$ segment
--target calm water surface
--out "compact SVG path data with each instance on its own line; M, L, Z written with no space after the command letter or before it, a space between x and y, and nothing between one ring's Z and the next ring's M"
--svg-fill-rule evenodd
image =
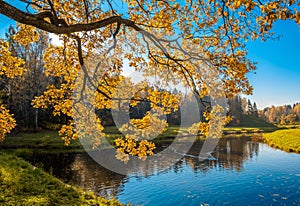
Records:
M123 203L128 203L148 205L199 205L203 204L216 205L300 205L300 155L288 153L271 148L265 144L254 142L248 137L240 138L225 138L221 139L211 160L201 161L193 156L199 154L202 144L201 140L195 143L187 156L170 168L157 174L147 175L140 177L133 175L120 175L112 172L100 166L95 162L85 153L77 154L64 154L44 155L40 153L36 153L31 161L36 164L42 162L46 170L51 170L54 175L62 179L66 182L74 184L86 189L91 190L102 196L109 197L113 195Z

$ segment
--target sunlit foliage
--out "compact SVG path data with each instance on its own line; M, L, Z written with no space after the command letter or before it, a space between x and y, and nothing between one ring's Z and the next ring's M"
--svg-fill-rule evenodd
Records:
M9 50L9 45L6 41L0 40L0 77L3 78L14 78L14 77L22 75L23 70L25 69L21 66L23 66L24 62L23 60L18 58L18 57L13 56ZM11 133L10 132L16 125L15 121L12 114L10 114L8 109L6 109L2 102L0 98L0 141L3 141L7 133Z
M93 114L93 109L105 108L110 109L123 109L129 106L135 106L141 101L149 101L153 109L161 109L161 114L167 114L179 108L180 97L161 89L160 85L166 86L182 84L190 89L197 97L198 103L206 96L217 98L231 97L235 94L240 93L251 94L252 89L246 75L249 71L255 70L255 63L250 61L247 57L246 41L258 39L266 40L273 35L270 31L276 20L293 20L300 25L299 4L294 0L268 1L253 0L247 1L242 0L208 1L168 1L136 0L114 1L109 0L97 1L85 1L32 0L28 2L35 14L25 13L5 2L0 0L1 13L19 22L26 24L15 37L22 44L27 44L31 41L36 41L37 37L33 27L58 34L63 43L59 45L50 44L44 55L46 74L59 79L54 84L50 85L44 94L35 98L32 105L37 108L52 108L54 116L65 115L69 117L69 124L62 127L59 133L67 145L73 139L88 135L93 136L95 147L100 143L99 138L104 137L101 120ZM154 145L147 138L149 133L156 131L163 132L167 124L151 113L147 113L143 119L136 120L132 119L129 124L123 126L120 130L127 130L131 127L135 128L123 138L117 139L115 143L118 148L118 157L126 161L129 155L135 155L142 158L153 153ZM218 106L212 108L208 103L204 121L194 124L190 131L200 130L202 134L207 134L211 125L227 119L219 116L226 111ZM121 74L124 69L125 61L137 71L143 72L144 76L157 78L155 85L143 84L134 84ZM11 77L21 72L17 69L21 62L8 54L6 42L1 42L1 57L8 63L1 66L0 73L6 71L7 75ZM88 104L80 104L76 106L77 100L83 100L92 104L91 108L86 108ZM80 122L74 123L74 114L85 116ZM82 87L74 94L76 83L81 82ZM120 88L123 81L127 82L127 86ZM158 123L150 124L156 128L149 127L150 120ZM137 134L142 135L145 139L137 138ZM130 84L139 90L131 90ZM83 126L87 124L92 125L88 129ZM96 123L88 122L96 119ZM81 72L84 76L77 75ZM221 135L217 133L212 136Z

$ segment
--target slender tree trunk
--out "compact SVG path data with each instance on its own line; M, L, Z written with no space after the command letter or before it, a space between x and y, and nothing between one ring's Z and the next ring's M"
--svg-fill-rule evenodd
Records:
M38 109L35 109L35 129L37 132L39 127L38 122Z

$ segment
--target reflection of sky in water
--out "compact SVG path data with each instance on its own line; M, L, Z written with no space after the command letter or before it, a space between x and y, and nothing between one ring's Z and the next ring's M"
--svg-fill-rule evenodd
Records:
M132 201L133 203L149 205L198 205L202 203L208 203L211 205L275 205L300 205L300 155L294 154L290 154L277 150L275 150L263 144L259 144L259 154L251 159L246 160L243 165L243 169L238 172L234 169L225 169L221 167L216 167L205 172L196 172L187 164L183 164L177 172L173 169L155 176L139 179L132 177L124 186L121 193L117 197L122 202L126 203Z
M243 138L221 138L215 152L212 154L216 160L206 161L201 161L191 156L197 156L202 146L203 142L199 141L195 142L189 153L188 157L184 158L170 168L158 174L144 177L126 176L114 173L100 166L96 163L86 154L59 154L47 155L37 154L35 157L35 162L42 161L47 171L51 166L54 174L66 182L70 182L83 188L95 191L97 194L108 197L112 195L116 196L122 203L128 203L150 205L199 205L205 203L212 205L300 205L300 155L296 154L291 154L274 149L264 144L251 142L249 137Z

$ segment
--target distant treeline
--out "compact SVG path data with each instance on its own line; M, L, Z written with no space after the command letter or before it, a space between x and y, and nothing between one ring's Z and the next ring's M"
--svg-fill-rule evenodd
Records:
M258 118L258 111L256 103L252 103L249 99L243 98L239 95L237 95L230 99L228 99L228 114L231 116L232 120L229 124L229 126L240 126L245 119L245 118L252 117Z
M274 106L268 107L263 109L258 112L259 116L259 117L268 122L280 124L292 124L296 122L300 122L300 103L296 103L292 105Z

